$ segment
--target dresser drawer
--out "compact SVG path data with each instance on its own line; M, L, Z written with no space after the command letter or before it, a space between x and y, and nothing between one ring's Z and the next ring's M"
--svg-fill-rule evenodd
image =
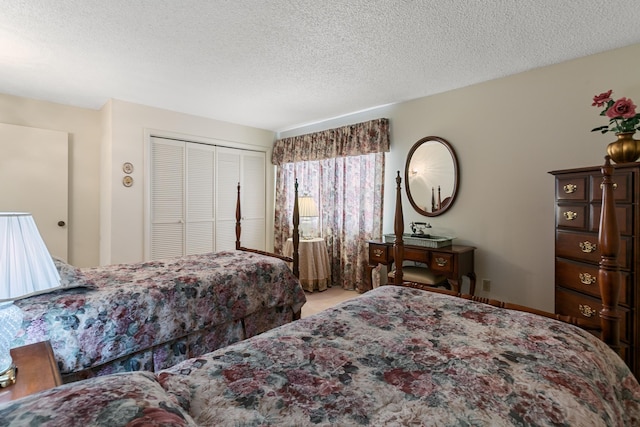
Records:
M393 258L392 253L393 247L388 245L382 244L378 244L370 242L369 245L369 257L370 263L373 262L384 264L388 264Z
M598 235L594 233L583 233L559 230L556 230L556 247L555 249L557 257L573 259L598 264L600 261L601 256L599 248ZM628 270L631 263L629 258L633 252L632 247L633 242L632 238L623 236L620 240L620 245L618 257L620 268Z
M417 248L409 246L404 246L404 257L406 260L410 260L427 264L429 263L429 256L430 252L425 250L421 248Z
M633 205L617 205L615 209L619 232L623 235L633 235ZM589 205L591 210L590 219L589 231L598 232L601 214L601 205L598 204Z
M582 320L587 324L589 328L600 328L600 319L599 312L602 308L601 300L558 287L556 287L555 302L555 312L559 314L572 316ZM620 338L625 341L629 341L628 331L630 331L630 313L626 308L618 307L621 316L620 323Z
M431 270L435 271L444 272L450 272L454 271L454 257L451 253L433 252L431 255L431 260L429 264Z
M601 294L598 279L598 265L575 262L559 258L556 258L555 269L555 281L557 286L568 288L584 293L599 299L601 298ZM630 278L629 274L625 272L621 272L620 277L620 288L619 303L628 306L631 300L629 294L631 289L629 285Z
M588 223L588 219L587 215L588 211L587 205L567 205L563 204L556 207L556 223L557 227L574 229L587 230Z
M579 177L560 177L556 179L556 196L557 200L587 201L587 185L588 181L586 176L581 176Z
M633 198L633 176L632 172L619 172L613 174L614 188L614 198L616 202L632 202ZM591 188L590 201L602 201L602 190L601 185L603 181L603 178L600 173L590 175Z

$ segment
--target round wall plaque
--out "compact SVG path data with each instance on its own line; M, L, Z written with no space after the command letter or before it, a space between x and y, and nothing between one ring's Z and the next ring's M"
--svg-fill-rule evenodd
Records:
M126 174L130 174L133 172L134 168L132 164L133 163L127 162L123 164L123 170Z

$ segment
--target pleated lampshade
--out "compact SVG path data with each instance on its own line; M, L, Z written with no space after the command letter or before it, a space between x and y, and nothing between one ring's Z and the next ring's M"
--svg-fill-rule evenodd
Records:
M39 233L32 215L28 213L6 213L0 212L0 301L10 301L45 292L60 285L60 277L47 248Z

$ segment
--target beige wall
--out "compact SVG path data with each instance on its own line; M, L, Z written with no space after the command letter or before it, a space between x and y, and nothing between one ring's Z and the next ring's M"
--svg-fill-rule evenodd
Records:
M273 132L144 106L112 99L99 111L0 94L0 122L17 125L69 132L69 262L77 266L93 266L101 264L142 261L144 257L144 242L145 152L149 133L214 143L237 148L254 148L266 151L269 160L274 137ZM134 164L134 185L126 189L122 184L122 165L126 161ZM269 185L267 197L267 212L273 212L273 186ZM267 182L273 182L273 168L267 168ZM273 215L267 215L267 229L273 228ZM267 247L273 247L273 236L268 236Z
M630 97L640 106L640 44L531 71L437 95L386 107L308 128L285 132L283 137L378 117L389 117L391 126L391 151L386 158L384 210L384 233L393 233L395 174L399 169L403 176L406 156L414 142L425 136L434 135L447 139L458 153L461 175L458 198L453 207L439 218L420 217L404 198L405 229L410 221L429 220L435 231L456 236L457 242L476 246L476 269L478 280L491 279L491 292L478 294L553 311L554 277L554 180L548 171L602 164L607 144L616 138L610 134L590 133L591 128L607 123L591 103L593 95L612 88L616 97Z
M99 257L98 249L99 231L99 172L100 162L100 116L97 111L0 94L0 122L16 125L61 131L69 133L69 184L68 253L70 262L79 266L96 265Z
M103 126L109 130L104 132L101 179L101 223L100 264L107 264L140 261L144 259L145 225L145 186L147 178L146 157L150 134L218 144L230 147L259 149L267 152L267 159L271 159L271 150L274 139L274 132L159 109L112 99L102 110ZM122 165L125 161L134 164L134 185L128 188L122 186ZM267 195L267 212L273 212L273 185L268 185L269 191ZM267 167L267 182L273 182L273 168ZM273 215L267 215L267 229L273 229ZM273 236L269 235L266 247L273 247Z
M444 216L429 219L435 230L456 236L458 242L477 246L476 269L479 278L492 280L491 292L477 294L553 310L554 216L554 186L550 170L602 164L607 144L614 137L588 132L592 128L606 123L591 104L591 96L612 88L615 96L627 96L640 103L640 44L624 48L409 102L394 105L282 134L288 136L378 117L390 117L392 148L387 157L384 217L384 233L392 232L395 171L404 169L406 155L415 141L427 135L442 136L452 144L459 157L461 176L458 200ZM95 265L101 262L127 262L143 259L144 182L145 134L148 129L269 147L274 137L270 132L113 100L99 112L0 94L0 122L70 132L70 261L78 266ZM121 185L121 166L127 160L136 166L134 187L127 189ZM426 219L415 213L405 200L404 209L406 222ZM273 194L267 197L272 210Z

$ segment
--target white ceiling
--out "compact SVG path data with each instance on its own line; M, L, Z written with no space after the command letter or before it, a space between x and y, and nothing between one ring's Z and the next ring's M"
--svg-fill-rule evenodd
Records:
M387 104L413 99L640 42L640 3L636 0L341 0L0 0L0 89L3 93L96 109L112 98L266 129L280 131Z

